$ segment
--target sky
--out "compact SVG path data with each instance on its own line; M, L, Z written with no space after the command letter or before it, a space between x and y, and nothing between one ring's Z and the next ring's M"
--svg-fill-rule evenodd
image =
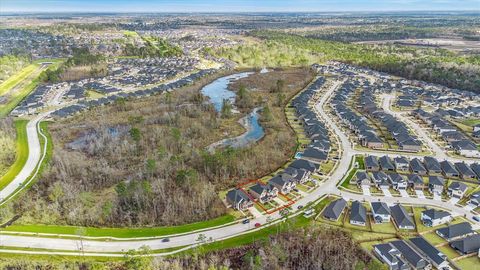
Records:
M344 11L453 11L457 10L480 11L480 0L335 0L226 0L222 1L214 0L172 0L168 1L162 0L0 0L0 13L11 12L321 12Z

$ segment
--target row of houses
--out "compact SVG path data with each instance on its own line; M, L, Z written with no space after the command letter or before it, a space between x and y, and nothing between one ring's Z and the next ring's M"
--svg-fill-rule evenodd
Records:
M384 142L376 132L374 128L370 126L365 118L357 114L346 105L346 103L350 98L355 89L364 84L368 84L368 81L361 82L357 80L353 81L348 81L344 83L332 98L331 103L332 108L342 123L346 126L357 136L359 141L362 146L372 148L384 148Z
M358 101L358 110L367 115L385 127L395 141L398 146L400 150L415 152L420 151L422 147L421 143L415 135L411 134L407 126L392 115L387 113L381 108L378 107L375 101L375 95L378 93L370 87L365 87Z
M423 121L425 123L437 133L443 140L447 142L454 151L460 155L467 157L480 157L480 152L477 147L475 143L468 138L460 131L441 116L437 114L433 114L425 111L421 109L416 110L412 111L412 116Z
M327 161L329 152L331 149L331 144L328 130L324 124L319 119L312 106L309 106L309 101L313 99L317 92L325 82L325 77L319 77L301 93L292 100L291 105L295 110L297 121L301 121L305 134L310 140L310 144L307 145L301 154L301 158L318 163Z
M449 178L461 178L465 180L475 180L480 179L480 164L478 163L469 164L462 162L453 163L448 160L440 161L433 157L425 156L422 160L418 158L409 159L405 157L400 156L393 158L393 159L387 156L383 156L379 158L375 156L366 156L364 160L366 170L374 172L379 171L390 172L411 173L423 176L430 175L434 176L437 175L442 175Z
M206 76L210 75L216 72L216 69L207 69L205 70L201 70L195 73L189 75L177 81L169 83L156 86L149 89L142 90L138 90L126 93L124 92L107 96L94 100L83 100L75 104L64 107L52 113L51 116L55 118L59 118L66 117L97 106L101 106L113 103L119 99L138 98L146 97L167 92L192 84L194 81Z

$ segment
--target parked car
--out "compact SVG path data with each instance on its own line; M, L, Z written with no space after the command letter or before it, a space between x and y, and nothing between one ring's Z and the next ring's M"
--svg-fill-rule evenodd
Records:
M255 227L257 228L261 227L261 224L259 223L255 223Z
M243 224L247 224L251 222L250 221L249 219L246 219L242 221Z
M296 188L294 188L293 191L298 192L300 191Z
M473 219L478 222L480 222L480 216L473 216Z
M165 242L170 242L170 239L168 238L164 238L160 241Z
M296 208L299 209L301 209L305 206L301 205L300 205Z

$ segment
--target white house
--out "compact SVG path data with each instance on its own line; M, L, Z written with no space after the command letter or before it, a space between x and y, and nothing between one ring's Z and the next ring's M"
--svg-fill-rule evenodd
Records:
M421 214L421 219L424 225L428 227L433 227L450 222L452 218L451 214L445 211L441 210L431 209L430 209L423 211Z

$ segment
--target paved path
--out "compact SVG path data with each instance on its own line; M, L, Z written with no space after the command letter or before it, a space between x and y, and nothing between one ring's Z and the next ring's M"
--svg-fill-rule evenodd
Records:
M252 224L258 223L265 224L268 218L274 224L281 221L281 215L277 212L272 214L254 218L249 224L238 223L218 228L213 228L204 231L170 237L170 242L164 242L160 239L138 240L134 238L122 241L106 241L63 239L55 238L44 238L32 236L0 235L0 245L12 247L49 249L63 250L59 254L69 250L78 252L80 248L85 252L99 256L118 256L118 254L111 254L107 252L123 252L133 249L137 249L146 245L153 249L161 249L197 245L200 234L214 241L217 241L249 233L254 229ZM328 128L335 133L341 145L339 161L337 168L326 181L322 182L319 187L292 205L292 209L297 209L298 206L307 204L329 194L337 195L347 199L369 202L382 201L390 205L398 203L439 207L451 211L454 216L464 216L473 222L473 214L465 208L456 206L446 202L423 198L401 197L379 197L371 195L357 194L339 190L336 185L348 171L351 158L359 151L354 151L348 138L322 108L328 101L332 94L343 82L337 81L328 89L315 105L315 109ZM35 120L31 121L29 132L29 138L32 134L38 140L37 130L32 127ZM35 139L32 138L33 154L35 151ZM479 223L474 221L474 229L479 228ZM32 156L32 164L38 159Z

